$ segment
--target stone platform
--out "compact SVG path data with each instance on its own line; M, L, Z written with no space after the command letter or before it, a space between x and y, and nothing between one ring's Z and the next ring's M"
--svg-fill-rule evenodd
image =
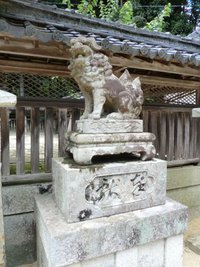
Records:
M67 223L64 217L56 205L51 195L45 196L37 196L36 201L37 235L38 251L38 266L43 267L101 267L131 267L135 266L144 267L173 267L171 266L182 267L182 261L183 243L182 234L186 230L187 221L187 208L180 204L171 200L167 200L165 205L150 208L132 212L76 223Z
M102 118L98 120L85 119L79 120L76 121L75 126L75 131L81 133L89 134L108 133L138 133L143 132L143 120L138 119L120 120L115 120Z
M67 151L72 154L75 162L81 165L86 165L94 163L94 157L97 156L119 155L119 157L123 157L123 155L128 154L129 156L136 157L143 160L150 160L155 156L156 152L153 143L155 139L155 135L147 132L143 132L143 121L139 119L121 120L116 120L102 118L98 120L85 119L76 121L76 126L74 132L70 133L66 136L67 142Z
M142 159L143 160L149 160L154 157L156 152L154 147L153 142L155 138L154 134L150 133L111 133L89 134L73 132L70 135L68 139L68 146L67 150L71 152L73 156L74 161L81 165L85 165L92 164L94 156L115 155L119 155L128 154Z
M162 160L156 159L149 161L135 161L97 164L86 166L80 166L72 161L60 158L58 159L53 159L52 169L54 196L56 203L68 222L73 222L121 213L127 212L154 206L164 204L166 199L166 171L167 169L166 162Z

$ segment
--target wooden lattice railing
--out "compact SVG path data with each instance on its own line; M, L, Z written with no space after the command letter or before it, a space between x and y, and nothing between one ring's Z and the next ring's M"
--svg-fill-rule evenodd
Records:
M27 172L26 167L26 162L29 161L29 173L36 174L40 172L47 173L51 173L51 160L55 148L58 152L58 156L64 156L65 150L65 136L66 132L72 130L75 122L84 106L83 100L76 100L74 101L65 99L61 100L26 99L18 99L17 108L11 112L5 108L1 108L0 112L1 122L1 148L2 176L7 178L11 174L22 175ZM200 127L200 120L191 117L191 108L144 106L142 115L144 120L144 130L152 132L157 136L155 143L157 153L157 157L167 160L169 166L198 163L200 159ZM11 173L10 154L10 136L12 128L16 129L16 153L15 162L11 163L15 165L15 171ZM30 157L28 160L25 152L25 140L28 134L30 138ZM41 159L40 139L43 135L44 145L43 158ZM54 144L53 142L55 131L58 137L58 143ZM42 169L40 167L42 160Z

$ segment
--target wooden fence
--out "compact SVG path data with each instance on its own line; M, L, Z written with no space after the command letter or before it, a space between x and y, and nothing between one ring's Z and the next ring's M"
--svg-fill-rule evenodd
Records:
M1 124L1 149L2 175L4 178L10 176L10 146L9 139L12 128L16 128L16 161L15 163L16 169L14 174L23 176L26 172L25 138L28 133L30 137L30 168L29 173L36 174L41 171L45 173L51 173L51 160L54 148L58 150L58 156L64 156L65 150L65 135L67 130L73 130L75 120L79 117L80 111L84 105L83 100L78 100L74 101L65 99L61 100L44 101L43 99L32 100L23 98L18 100L16 111L11 111L5 108L1 108L0 112ZM155 142L157 153L157 157L167 160L169 166L173 166L198 163L200 159L200 125L200 120L191 117L191 108L145 106L143 109L144 130L154 133L157 138ZM40 139L42 133L44 140L44 156L42 169L40 169L41 160L40 155ZM53 138L55 131L58 136L58 143L56 148L53 142ZM12 114L17 116L12 118Z
M29 171L34 174L39 172L41 162L40 153L40 143L41 133L44 137L44 157L42 171L46 173L51 173L51 159L53 155L53 150L57 148L59 156L63 156L65 149L65 134L67 130L72 130L76 119L78 119L80 112L84 105L83 101L70 101L66 100L56 101L57 100L49 101L45 101L42 99L33 100L22 98L24 99L18 99L16 110L10 110L6 108L0 108L1 128L1 152L2 172L2 176L5 177L10 175L11 166L10 161L10 140L11 131L15 130L16 138L16 161L14 164L16 168L16 175L23 175L26 171L26 163L27 161L25 151L25 140L28 135L30 138L30 162L30 166ZM58 148L54 147L53 138L56 132L58 135Z
M143 108L144 130L154 133L156 137L155 145L157 153L157 157L168 161L168 166L181 166L179 165L198 163L200 160L200 120L196 118L192 118L192 108L168 107L153 107L147 106Z

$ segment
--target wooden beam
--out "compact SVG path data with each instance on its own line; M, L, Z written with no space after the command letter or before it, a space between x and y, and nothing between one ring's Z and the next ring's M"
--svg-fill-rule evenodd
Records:
M28 48L28 49L24 47L23 48L14 47L10 47L9 51L7 48L7 47L0 46L0 54L4 54L21 56L25 56L39 58L47 58L59 60L66 60L67 62L66 56L67 58L67 53L63 53L61 52L56 48L51 48L51 49L47 47L39 48ZM69 59L69 56L68 57Z
M20 41L11 41L11 39L8 43L1 39L0 40L0 53L2 54L6 54L23 56L27 56L45 58L51 58L61 60L66 60L70 58L70 53L68 49L66 49L66 46L52 43L53 44L44 44L37 42L33 40L32 41L28 40L24 40L24 42Z
M25 39L26 38L20 39L15 39L10 38L8 43L0 37L0 54L7 54L14 55L35 57L46 58L61 60L66 60L66 63L70 59L70 55L69 48L65 45L52 42L44 44L45 43L38 42L36 46L35 40ZM128 58L121 55L110 55L109 58L110 62L113 66L117 66L121 68L128 68L148 70L167 73L179 74L187 76L191 76L200 77L200 73L199 68L190 67L189 65L182 66L178 64L172 63L166 63L155 60L150 61L144 58L144 59L136 57ZM62 70L60 75L64 75Z
M2 176L2 181L3 185L16 185L27 184L42 183L51 182L52 180L52 174L50 173L38 173L36 174L28 174L16 175Z
M111 65L116 66L122 67L124 66L128 68L141 69L154 71L161 72L179 74L187 76L193 76L200 77L200 69L194 69L187 65L182 66L180 65L176 65L172 63L170 65L166 65L158 61L148 62L136 57L132 59L127 58L120 56L112 56L111 58L110 56L110 61Z
M168 86L173 87L178 87L190 89L200 89L200 81L185 80L179 79L174 79L170 78L153 76L141 75L133 74L135 75L131 75L135 77L139 76L142 83L152 85Z
M200 89L200 80L194 80L176 79L168 77L164 77L148 75L144 75L135 73L133 74L129 74L134 78L139 77L141 82L141 83L151 85L168 86L175 87L179 87L187 89ZM114 74L118 77L121 76L124 71L127 68L121 68L114 71L113 70Z
M186 76L191 76L200 77L200 72L198 68L193 68L187 65L183 66L171 63L169 66L158 61L149 62L140 58L134 57L132 59L121 56L109 56L109 60L113 66L117 66L123 69L127 68L148 70L166 73L180 74ZM70 53L68 49L64 49L59 48L52 44L48 46L43 44L39 44L39 47L35 46L33 41L28 40L27 47L20 47L9 45L8 46L0 44L0 54L6 54L22 56L28 56L38 58L45 58L61 60L65 60L67 65L67 62L70 58ZM4 60L0 60L0 71L15 72L23 72L39 74L43 73L47 75L56 75L65 76L70 74L67 67L59 65L54 64L32 63L24 62L16 63L16 61ZM166 80L162 78L158 78L147 76L143 76L143 82L150 84L156 83L164 85L167 80L172 86L180 85L181 80L171 79L166 78ZM183 80L181 83L183 87L194 88L199 85L196 82ZM138 76L142 77L141 75Z
M26 62L7 60L0 60L0 72L10 72L23 73L21 72L27 73L31 73L38 74L43 75L41 74L50 75L58 75L67 76L69 75L69 71L67 66L60 65L54 64L40 63L30 62Z

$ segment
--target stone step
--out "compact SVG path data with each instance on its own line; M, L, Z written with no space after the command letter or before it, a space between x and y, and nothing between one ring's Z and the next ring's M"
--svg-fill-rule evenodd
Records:
M122 214L75 223L67 223L53 200L51 195L45 196L38 196L36 200L37 235L38 255L38 266L43 267L64 267L68 266L73 267L78 266L85 267L98 266L111 267L132 266L127 264L128 257L124 258L123 264L115 264L121 256L122 251L124 256L132 249L138 251L139 259L138 266L163 266L170 267L172 266L181 267L182 247L182 234L185 230L187 223L187 208L184 206L172 200L167 200L166 204L133 212L129 212ZM100 261L102 265L91 264L90 260ZM152 254L152 245L155 243L155 255ZM159 254L159 264L155 265L158 259L156 254ZM75 265L80 262L86 262L82 265ZM113 263L109 265L110 259ZM170 242L175 239L175 243ZM159 253L156 253L159 249ZM147 251L149 251L146 257Z

